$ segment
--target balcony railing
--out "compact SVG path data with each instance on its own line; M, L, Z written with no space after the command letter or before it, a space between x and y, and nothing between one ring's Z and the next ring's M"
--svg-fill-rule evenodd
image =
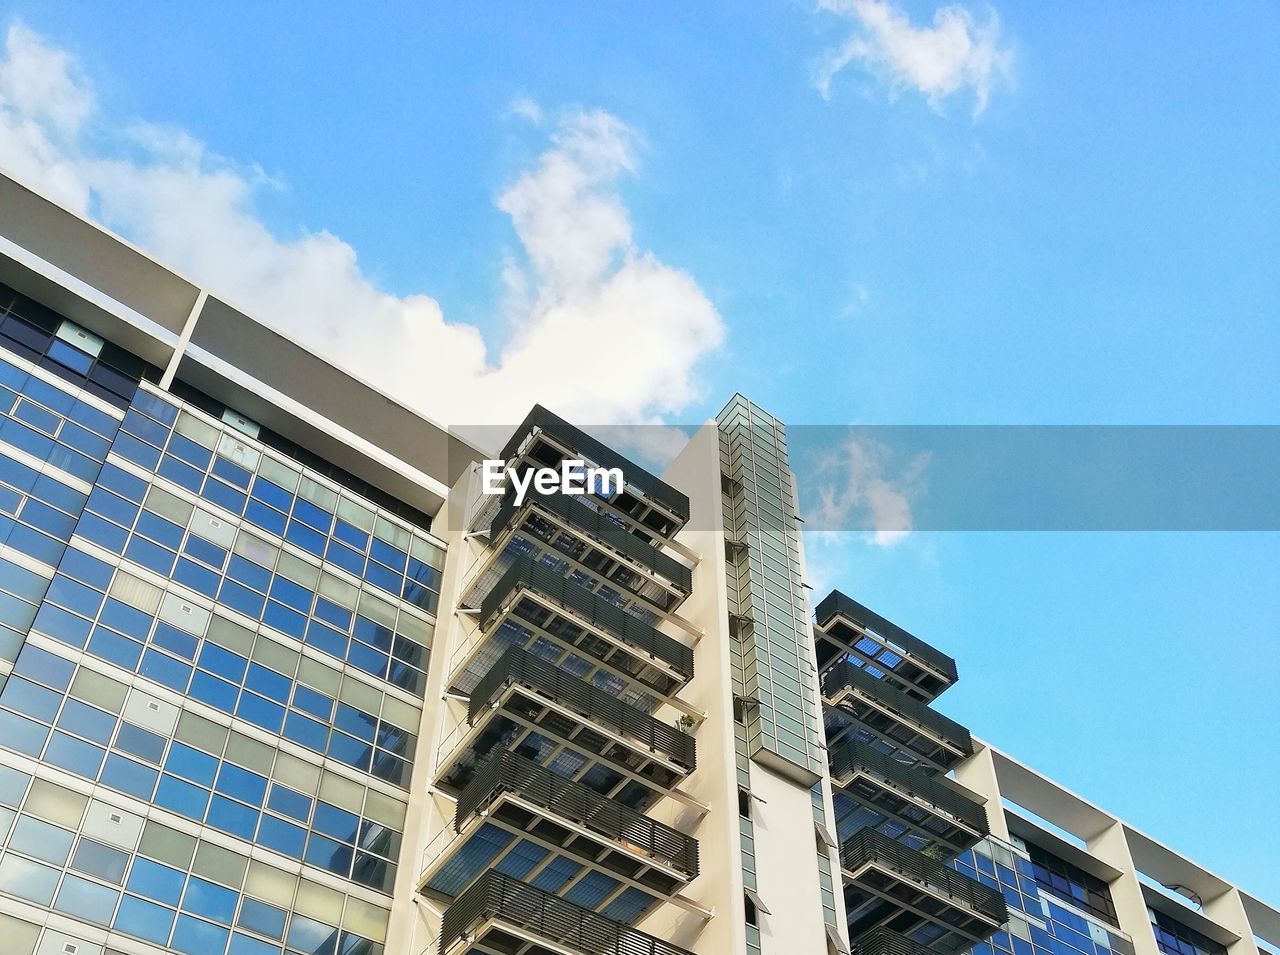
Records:
M826 626L834 616L841 615L868 631L888 645L896 646L909 655L927 664L939 673L949 683L954 683L958 677L954 659L838 591L834 591L818 604L815 614L819 625Z
M845 689L857 691L875 700L904 721L925 730L950 744L966 755L972 755L972 740L968 730L919 701L847 661L842 661L821 676L823 697L829 699L836 697Z
M468 723L474 726L478 719L507 687L514 685L525 686L617 734L638 742L691 772L696 766L695 742L692 736L658 721L643 711L616 698L573 675L532 655L518 647L510 647L477 685L471 695L468 710Z
M482 876L446 909L441 924L440 951L442 955L489 920L509 924L528 934L545 939L557 950L566 949L591 955L692 955L688 951L492 870ZM497 948L502 952L517 949Z
M853 835L841 845L840 854L842 869L854 873L870 862L888 869L906 880L922 885L959 903L994 925L1003 925L1008 918L1005 900L1000 893L903 844L870 829L863 829Z
M850 946L853 955L937 955L932 950L884 926L876 926L851 941Z
M508 751L500 751L487 759L474 778L458 796L454 828L460 831L474 814L487 808L505 792L549 810L556 816L580 825L676 869L692 880L699 873L698 844L693 838L604 797L583 785L563 778L519 755Z
M692 570L656 547L627 530L606 514L587 505L581 499L561 494L542 494L531 488L520 507L516 508L514 495L508 494L497 511L490 527L490 537L495 540L511 522L516 514L534 505L564 522L601 547L607 548L647 568L685 594L692 590Z
M482 601L480 619L482 628L487 628L495 615L507 602L511 594L523 587L535 592L612 635L633 649L663 661L688 679L694 674L693 650L683 644L530 558L521 558L511 565Z
M541 430L554 440L580 454L600 467L618 467L622 470L627 486L638 489L645 497L661 504L683 523L689 519L690 505L688 497L648 471L543 407L539 405L534 407L504 448L500 457L510 462L525 439L535 427Z
M837 745L830 753L830 770L833 783L843 786L843 780L861 772L889 784L894 789L907 795L912 795L958 820L981 836L989 834L989 824L983 806L953 790L918 769L906 765L855 740L848 740Z

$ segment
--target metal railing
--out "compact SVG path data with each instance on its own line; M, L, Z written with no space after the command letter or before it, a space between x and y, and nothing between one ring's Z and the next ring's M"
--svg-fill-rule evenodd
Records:
M698 843L693 838L604 797L583 785L559 776L526 758L510 751L500 751L488 758L458 797L454 828L459 831L473 815L489 806L506 791L551 811L554 815L579 824L618 843L671 866L692 879L699 873Z
M905 721L927 730L958 748L966 755L972 755L972 739L967 729L921 702L847 661L842 661L823 674L821 680L823 697L833 698L846 688L858 691L873 698Z
M621 468L627 485L638 489L648 498L661 504L684 523L689 519L690 505L688 497L648 471L538 404L531 411L504 448L500 456L509 462L516 454L523 442L534 429L540 429L556 441L574 450L598 466Z
M978 803L949 788L924 772L885 755L856 740L850 739L838 744L829 754L830 770L833 783L842 787L845 779L862 772L888 784L896 791L916 796L926 803L943 811L983 836L989 834L989 825L984 807Z
M589 955L692 955L688 951L490 869L445 909L441 924L440 951L442 955L488 919L505 922L571 950Z
M496 539L506 528L516 514L534 505L558 518L596 543L646 567L686 594L692 590L692 571L688 567L618 524L607 515L585 504L580 499L562 494L542 494L531 488L518 509L515 504L515 496L509 493L495 515L489 531L491 539Z
M832 618L838 615L844 616L886 643L898 647L907 654L927 663L942 675L950 683L955 683L958 677L955 660L839 591L833 591L816 607L815 616L820 626L826 626Z
M1005 901L1000 893L899 842L871 829L864 829L855 833L842 844L840 851L841 866L847 871L855 872L867 863L874 863L891 870L909 881L915 882L947 896L992 923L1002 926L1008 917Z
M474 726L478 718L506 687L517 684L526 686L622 736L637 741L691 771L696 768L695 740L691 735L660 722L641 710L616 698L568 672L538 658L519 647L510 647L472 691L468 709L468 723Z
M850 948L853 955L937 955L932 950L884 926L877 926L850 941Z
M480 626L487 629L493 617L505 604L512 593L524 586L607 632L636 650L661 660L689 679L694 673L693 652L690 648L564 577L542 564L524 556L510 566L481 602Z

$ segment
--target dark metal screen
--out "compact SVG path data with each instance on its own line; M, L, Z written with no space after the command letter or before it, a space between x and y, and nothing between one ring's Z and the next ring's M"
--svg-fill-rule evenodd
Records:
M821 677L823 697L832 698L847 688L862 692L878 701L908 722L928 730L959 748L967 755L972 755L972 739L967 729L903 692L844 660L830 669Z

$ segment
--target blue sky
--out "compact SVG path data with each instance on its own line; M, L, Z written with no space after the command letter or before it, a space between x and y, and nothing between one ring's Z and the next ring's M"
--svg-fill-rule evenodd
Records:
M827 10L801 3L612 5L440 5L440 9L284 7L228 18L225 6L0 2L8 40L0 75L0 163L323 348L384 379L430 414L460 424L459 395L498 392L482 416L505 421L537 398L582 421L701 421L739 389L789 423L1275 423L1280 416L1280 63L1280 12L1274 4L999 4L937 14L933 3L832 0ZM982 736L1264 898L1280 901L1280 822L1267 810L1280 783L1280 542L1275 534L947 534L918 532L887 542L856 535L812 544L813 573L957 656L963 679L942 706ZM548 359L606 343L619 350L580 381L538 384ZM843 49L848 61L822 89L824 70ZM377 364L389 340L398 342L392 368Z

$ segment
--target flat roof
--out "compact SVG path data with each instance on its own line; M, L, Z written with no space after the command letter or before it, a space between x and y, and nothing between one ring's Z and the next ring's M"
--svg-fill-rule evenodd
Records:
M10 175L0 171L0 280L18 291L244 413L291 440L427 513L437 514L450 487L471 463L486 456L479 448L355 374L306 349L262 317L255 316L158 261L119 236L45 196Z

